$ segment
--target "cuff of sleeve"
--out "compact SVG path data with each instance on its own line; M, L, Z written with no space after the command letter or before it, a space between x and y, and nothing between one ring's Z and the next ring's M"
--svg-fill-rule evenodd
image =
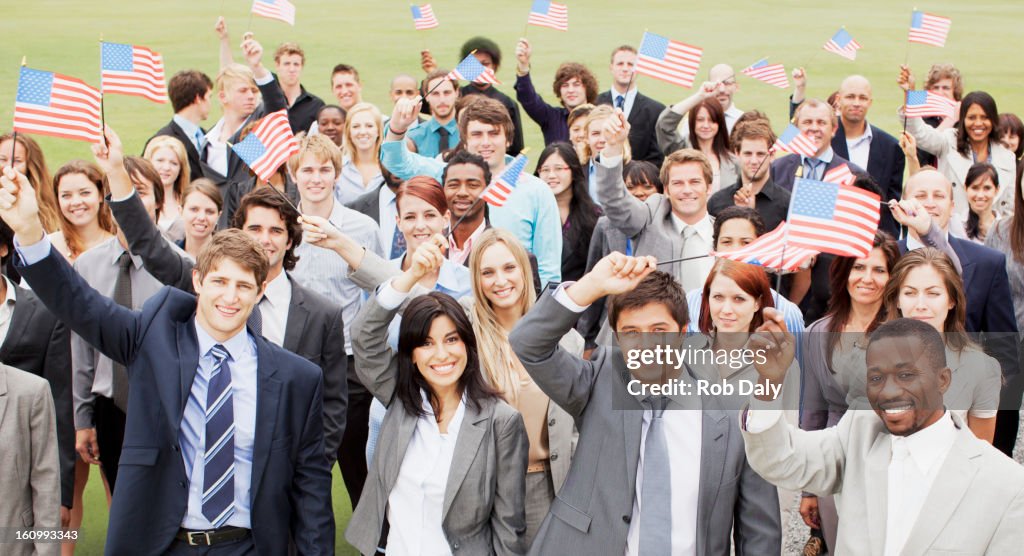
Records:
M745 418L744 429L750 433L759 433L765 431L777 423L782 417L782 402L778 399L770 401L763 401L753 397L750 402L749 407L745 414Z
M14 245L23 265L28 266L40 261L46 257L49 253L51 248L51 244L48 236L44 234L41 240L28 246L21 245L16 235L14 239Z
M576 313L583 313L589 306L582 306L574 302L566 292L565 289L575 283L574 281L561 283L553 295L554 299L566 308Z
M268 72L267 75L262 78L256 78L255 81L257 86L261 86L266 85L274 81L274 77L272 73Z
M607 168L615 168L621 165L623 161L623 155L607 156L602 155L598 157L598 163L603 166Z
M110 199L111 202L123 202L128 200L132 198L136 194L136 190L132 189L130 193L122 197L115 197L111 196Z
M390 279L381 285L377 293L377 303L384 309L389 311L396 309L410 296L411 292L398 292L392 285L392 280Z

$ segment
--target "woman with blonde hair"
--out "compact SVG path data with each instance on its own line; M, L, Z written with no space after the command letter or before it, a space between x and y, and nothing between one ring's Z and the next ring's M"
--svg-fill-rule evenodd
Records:
M164 191L161 215L158 225L168 238L176 242L184 239L185 233L180 207L183 202L183 194L190 181L191 171L185 147L178 139L170 136L156 136L146 146L143 157L151 162L159 174Z
M61 225L60 211L51 183L51 178L42 149L34 139L24 134L18 134L16 137L10 133L0 134L0 168L10 165L26 176L36 192L37 202L39 206L39 216L43 226L47 233L52 233L58 231ZM13 161L11 157L13 151Z
M368 103L358 103L348 111L344 129L343 164L335 189L335 197L341 204L348 204L367 192L373 191L384 182L380 160L380 149L383 138L382 127L383 116L377 107Z
M55 174L52 180L52 191L58 202L60 223L59 230L50 234L50 240L56 250L72 262L82 253L108 239L117 232L116 224L105 200L106 188L103 174L94 164L81 160L74 160L62 166Z
M596 191L595 168L595 157L604 149L605 143L603 128L607 119L615 114L615 109L608 105L600 105L593 109L586 118L586 122L584 126L584 142L580 148L580 162L586 166L588 179L588 190L595 203L599 203ZM623 165L631 161L631 149L628 141L623 144Z

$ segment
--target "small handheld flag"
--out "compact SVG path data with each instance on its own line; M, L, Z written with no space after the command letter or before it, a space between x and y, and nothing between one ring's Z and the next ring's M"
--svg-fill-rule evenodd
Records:
M786 271L796 271L811 257L818 254L816 250L786 245L786 238L788 225L784 220L772 231L759 237L749 244L737 250L724 253L712 251L713 256L751 264L755 264L770 269Z
M786 240L789 245L843 256L866 257L871 250L880 215L880 199L877 194L850 186L797 178L794 185L788 217L789 229Z
M516 186L528 160L524 154L519 154L505 169L485 190L480 197L489 204L496 207L502 207Z
M636 72L684 87L691 87L700 65L703 52L701 48L693 46L651 33L645 32L639 49L635 67Z
M908 37L909 42L930 45L940 47L944 47L951 25L951 19L949 18L930 14L919 11L913 11Z
M482 83L500 84L495 75L493 69L483 66L476 58L473 53L469 53L446 77L446 79L459 80L465 80L473 82Z
M140 96L159 103L164 103L168 101L166 90L164 67L161 55L145 47L123 44L102 42L101 47L101 89L104 94L111 93Z
M906 98L905 116L909 118L912 117L925 117L938 116L943 118L955 116L959 112L960 106L959 102L949 99L941 95L935 94L928 91L908 91Z
M32 69L22 66L20 71L12 129L19 132L34 133L97 143L101 142L101 92L81 80L51 72Z
M532 5L527 24L545 27L561 31L568 31L568 19L567 6L564 4L553 2L549 0L534 0Z
M759 81L784 89L788 88L789 84L785 69L782 64L768 64L766 57L751 65L740 72Z
M827 51L832 52L850 60L856 60L856 52L862 47L859 43L853 39L851 35L844 29L840 29L831 39L824 44L823 49Z
M289 0L253 0L251 13L263 17L282 21L294 26L295 22L296 8Z
M246 163L261 180L268 181L275 171L293 155L299 151L298 143L293 134L288 119L287 110L283 109L266 115L244 139L230 148Z
M798 127L791 123L778 138L774 146L776 150L812 157L817 153L817 147L811 138L801 132Z
M856 178L850 169L846 163L827 171L823 176L822 181L829 183L844 185L852 185Z
M430 4L425 4L420 6L414 5L410 6L414 24L415 30L426 30L439 27L439 23L433 12Z

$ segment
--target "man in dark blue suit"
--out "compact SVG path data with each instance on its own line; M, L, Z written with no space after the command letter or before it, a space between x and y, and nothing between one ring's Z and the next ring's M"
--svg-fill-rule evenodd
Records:
M1004 385L1001 395L994 445L1011 457L1016 438L1019 420L1020 394L1009 387L1018 375L1017 328L1008 277L1005 268L1005 255L998 251L949 234L948 242L960 260L966 300L966 328L968 332L981 334L984 351L999 361L1003 373ZM918 201L931 216L940 229L947 231L953 206L951 183L938 171L927 169L914 174L907 182L904 197ZM908 238L899 242L902 253L922 246L915 231L910 230Z
M862 168L852 163L846 158L837 154L831 145L838 125L838 120L832 107L827 103L811 98L803 102L794 112L795 124L803 134L810 138L817 148L815 155L811 157L800 155L784 156L774 161L771 166L771 180L788 191L792 191L796 176L820 181L827 172L846 163L853 173L866 173Z
M0 216L14 230L21 274L52 313L105 355L126 366L129 376L128 417L105 549L107 555L190 554L287 554L290 542L299 554L333 554L334 528L330 490L330 473L324 450L321 371L313 364L274 345L246 329L246 321L265 288L269 262L262 248L241 230L219 232L199 255L193 277L196 296L165 286L136 313L95 292L50 245L39 220L35 194L26 177L7 167L0 181ZM121 163L99 151L97 158L108 162L108 181L130 180Z

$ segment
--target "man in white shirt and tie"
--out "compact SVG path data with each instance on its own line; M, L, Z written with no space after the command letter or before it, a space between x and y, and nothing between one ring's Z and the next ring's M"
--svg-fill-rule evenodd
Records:
M764 478L782 488L808 491L817 495L834 495L840 522L834 554L864 555L973 554L1016 554L1024 541L1024 469L987 443L974 437L962 419L943 405L943 395L952 383L941 335L926 323L910 319L896 319L881 326L872 333L866 350L867 396L873 411L849 411L835 427L817 431L801 431L781 418L782 401L755 396L742 417L747 456L751 466ZM780 385L793 354L793 341L774 309L750 344L754 348L764 348L771 354L766 365L757 366L761 382Z
M610 69L613 80L611 89L598 95L597 104L608 104L622 110L631 126L629 138L633 160L644 160L660 166L665 156L657 145L655 129L659 114L666 108L663 104L638 92L635 76L635 67L637 52L633 46L623 45L616 48L611 55Z

